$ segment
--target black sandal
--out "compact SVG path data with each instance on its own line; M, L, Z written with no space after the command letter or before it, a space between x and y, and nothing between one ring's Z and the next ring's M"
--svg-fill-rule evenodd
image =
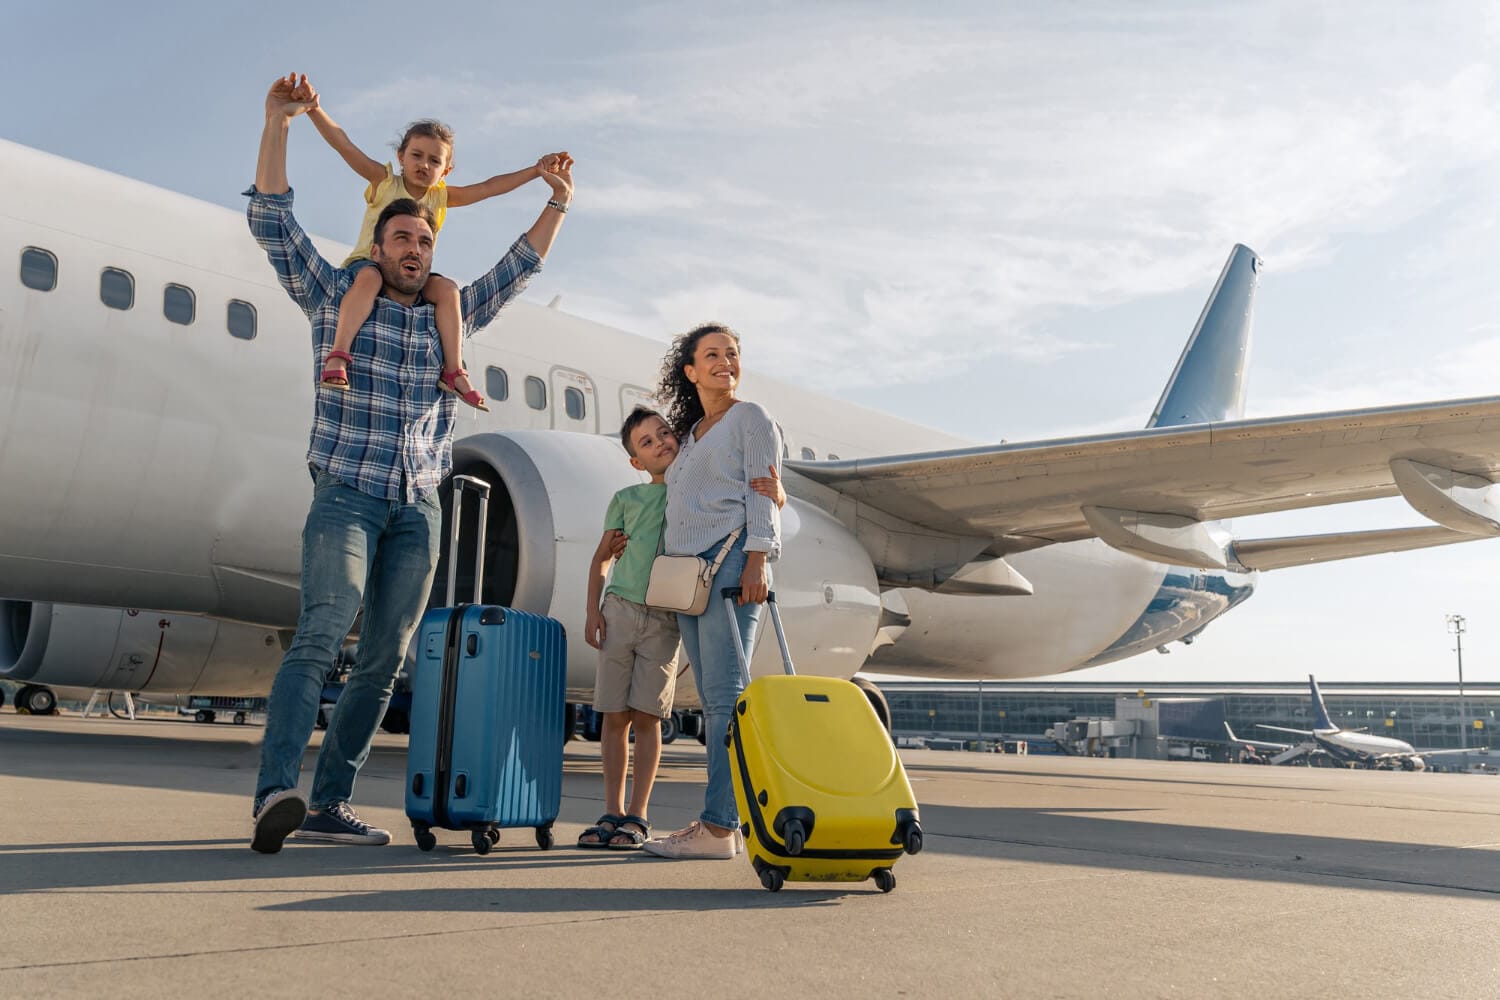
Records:
M599 817L595 824L585 829L580 835L577 846L584 849L602 849L611 846L610 842L620 824L624 821L625 817L611 814L604 814ZM597 839L587 842L583 839L591 835Z
M650 839L651 824L643 818L635 815L625 815L616 826L607 845L610 849L621 850L638 850ZM640 832L634 829L626 829L627 825L638 827ZM624 841L616 840L621 837L630 838Z

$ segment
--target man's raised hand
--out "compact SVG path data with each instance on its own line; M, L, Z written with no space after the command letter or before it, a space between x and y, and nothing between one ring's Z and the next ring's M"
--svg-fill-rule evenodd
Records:
M266 113L268 118L281 117L289 120L318 106L318 97L315 90L308 81L306 75L291 74L277 79L272 85L266 99Z
M574 162L569 153L563 151L541 157L537 162L538 173L552 189L555 196L565 204L570 201L573 191L573 182L571 174L571 168Z

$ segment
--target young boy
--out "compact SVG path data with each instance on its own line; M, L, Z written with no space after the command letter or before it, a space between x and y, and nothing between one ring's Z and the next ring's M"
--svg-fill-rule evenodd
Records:
M604 715L601 737L606 812L580 835L578 847L638 850L649 838L648 805L661 755L661 720L670 715L674 698L680 636L675 613L648 608L644 604L651 567L660 546L666 507L665 473L679 452L678 440L659 413L638 406L622 425L621 439L634 467L649 474L650 482L623 488L612 497L606 513L604 531L590 563L585 640L600 652L593 708ZM784 505L786 497L773 468L771 477L752 479L752 488ZM624 791L631 726L635 727L635 757L629 809L625 806ZM606 590L605 582L622 533L628 539Z

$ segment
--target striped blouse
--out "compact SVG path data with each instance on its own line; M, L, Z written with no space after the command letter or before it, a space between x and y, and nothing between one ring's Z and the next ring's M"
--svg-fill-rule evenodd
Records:
M744 548L750 552L767 552L773 561L780 553L780 513L774 501L750 490L749 479L767 476L772 465L780 472L783 444L779 428L762 405L742 400L734 405L698 442L691 432L680 441L680 452L666 473L667 494L665 552L674 555L694 555L705 551L738 527L747 527Z

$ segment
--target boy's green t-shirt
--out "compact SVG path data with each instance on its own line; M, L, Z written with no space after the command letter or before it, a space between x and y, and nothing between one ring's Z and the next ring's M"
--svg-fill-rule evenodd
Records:
M614 567L611 579L606 591L638 604L644 604L652 564L659 550L664 524L667 494L665 483L647 483L624 488L613 496L608 507L604 524L605 530L620 529L628 535L629 541Z

